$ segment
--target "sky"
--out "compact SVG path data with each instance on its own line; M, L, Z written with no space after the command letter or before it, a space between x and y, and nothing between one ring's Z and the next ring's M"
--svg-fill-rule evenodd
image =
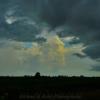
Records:
M42 76L43 75L48 75L53 76L57 75L78 76L82 75L87 76L100 76L100 21L100 0L0 0L0 76L7 76L5 75L14 76L33 75L37 72L40 72Z

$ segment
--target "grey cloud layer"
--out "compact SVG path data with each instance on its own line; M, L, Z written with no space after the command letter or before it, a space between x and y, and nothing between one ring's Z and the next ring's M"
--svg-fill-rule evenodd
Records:
M95 71L100 71L100 65L97 65L93 66L94 67L90 70Z
M35 35L40 34L42 25L39 23L47 23L50 27L52 30L61 26L62 26L62 32L58 34L61 38L63 36L65 37L71 35L81 38L79 39L81 40L76 43L82 42L87 47L84 51L87 55L88 56L94 59L96 59L100 58L100 50L99 52L100 44L100 12L99 14L100 8L100 0L28 0L7 0L6 2L3 0L1 0L0 3L0 37L3 38L7 38L14 39L20 41L36 41L41 40L45 41L45 39L37 39ZM5 16L7 16L9 18L11 16L19 18L18 20L17 20L10 24L5 21ZM70 27L70 30L67 30L68 27ZM11 12L9 11L14 10L16 10ZM10 12L10 13L7 14L7 12ZM20 19L21 16L22 19ZM31 24L33 23L34 23L36 24ZM30 24L31 21L32 23Z

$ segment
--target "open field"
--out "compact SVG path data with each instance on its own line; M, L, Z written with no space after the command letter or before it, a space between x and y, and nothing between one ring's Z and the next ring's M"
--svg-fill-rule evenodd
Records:
M60 76L58 77L51 77L41 76L35 77L31 76L26 76L24 77L0 77L0 100L6 100L10 99L19 100L42 100L40 99L47 100L63 100L61 99L68 100L83 100L90 99L94 100L96 98L98 100L100 100L100 78L98 77L65 77Z

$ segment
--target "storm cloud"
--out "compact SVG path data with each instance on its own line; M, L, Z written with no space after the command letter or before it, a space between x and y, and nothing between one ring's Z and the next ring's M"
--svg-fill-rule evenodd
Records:
M91 70L94 71L100 71L100 66L99 65L95 65L94 67L93 65Z
M11 39L18 41L25 41L23 42L30 41L44 41L47 39L43 38L36 38L36 35L40 34L43 27L44 29L46 23L50 29L51 30L53 30L61 28L61 29L57 34L60 38L70 36L70 35L73 36L78 37L80 41L79 41L76 42L78 43L83 43L86 48L83 52L87 54L87 56L92 58L93 59L99 59L100 57L100 50L99 52L100 44L100 12L99 14L100 8L100 0L29 0L31 1L25 0L8 0L5 2L4 0L0 0L0 38L4 38ZM72 44L76 43L74 40Z

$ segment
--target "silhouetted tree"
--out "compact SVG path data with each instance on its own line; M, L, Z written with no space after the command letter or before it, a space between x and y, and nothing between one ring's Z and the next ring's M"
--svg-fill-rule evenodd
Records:
M38 71L35 75L35 77L40 77L40 73Z
M84 78L84 75L80 75L80 78Z

